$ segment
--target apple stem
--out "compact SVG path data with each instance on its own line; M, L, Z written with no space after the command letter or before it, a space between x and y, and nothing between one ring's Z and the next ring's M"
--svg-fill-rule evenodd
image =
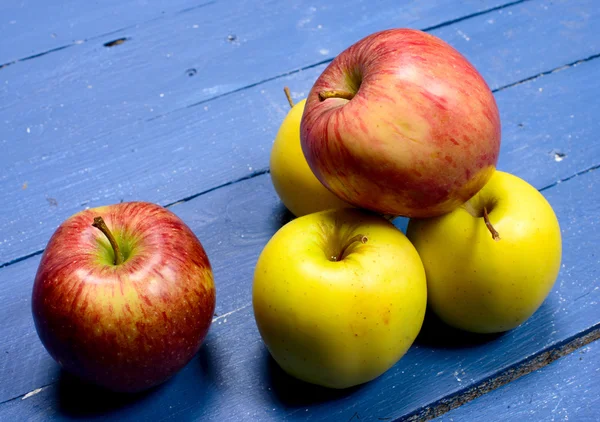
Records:
M114 260L114 265L118 265L122 264L123 260L118 243L117 242L113 235L104 221L102 217L99 216L94 218L93 226L97 228L107 237L114 252L115 259Z
M391 222L397 218L398 216L394 214L382 214L382 217Z
M354 97L355 94L347 91L335 90L332 90L328 91L322 91L318 93L320 101L323 101L330 98L341 98L345 99L350 100Z
M495 241L499 241L500 240L500 236L497 230L494 228L489 219L488 210L487 212L487 207L484 206L483 211L483 215L486 226L490 232L492 236L492 237Z
M294 106L294 103L292 98L291 95L289 88L287 87L288 86L284 87L284 92L291 108L295 107Z
M360 242L363 244L367 243L368 239L365 235L359 234L358 234L349 239L344 246L338 256L332 256L331 259L332 261L337 262L341 260L344 256L347 250L350 246L356 242Z

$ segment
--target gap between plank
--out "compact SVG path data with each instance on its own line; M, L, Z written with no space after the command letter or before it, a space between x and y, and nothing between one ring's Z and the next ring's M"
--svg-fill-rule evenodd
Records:
M575 61L538 74L503 86L492 90L493 93L499 92L509 88L511 88L536 79L544 76L564 70L590 61L596 59L600 57L600 53L589 56L589 57Z
M527 2L532 0L517 0L512 2L511 2L478 12L473 13L462 17L425 28L423 31L426 32L441 28L473 18L510 7Z
M88 42L115 33L119 32L155 21L166 17L163 15L121 28L80 40L31 55L0 64L0 70L5 67L21 62L29 60L49 54L58 51ZM443 22L423 29L425 32L448 26L460 22L489 13L530 1L532 0L519 0L507 3L492 8L466 15L462 17ZM185 8L172 13L172 16L185 13L216 3L216 0ZM328 61L334 60L330 58Z
M55 52L101 38L116 33L120 32L156 21L164 18L169 15L163 15L133 24L120 28L86 38L81 40L77 40L71 43L60 46L28 56L10 61L0 65L0 70L11 65L21 62L33 59ZM176 11L171 14L172 16L185 13L200 8L214 4L216 0L208 2Z
M588 329L560 342L513 365L504 370L502 370L476 385L460 391L455 394L447 396L406 416L396 419L396 421L405 421L409 422L430 420L436 418L477 398L532 372L542 368L560 358L567 355L588 344L600 339L600 322Z
M187 202L196 198L203 195L228 186L266 174L271 172L269 169L264 169L253 172L246 176L236 179L232 181L221 184L203 191L186 197L180 200L175 201L165 205L164 207L168 208L181 203Z
M164 205L165 208L169 208L175 205L189 201L219 189L241 182L252 179L259 176L270 173L270 169L266 168L261 170L256 171L248 175L203 191L186 197L182 199ZM558 184L566 182L574 178L595 170L600 169L600 164L598 164L578 172L539 189L538 190L542 192L557 186ZM17 263L41 254L43 253L44 249L42 249L1 264L0 265L0 269Z
M576 173L568 177L559 180L553 183L539 189L540 192L542 192L556 186L561 183L565 182L574 178L595 170L599 169L600 168L600 164L598 164L593 166Z

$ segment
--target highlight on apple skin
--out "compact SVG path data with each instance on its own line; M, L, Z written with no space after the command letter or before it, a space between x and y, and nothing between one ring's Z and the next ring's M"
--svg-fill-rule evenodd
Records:
M338 55L319 76L307 98L300 131L302 148L310 167L321 182L339 197L350 204L385 214L413 217L430 217L448 212L462 204L482 188L495 170L499 152L501 129L498 109L492 93L483 78L468 60L447 43L432 35L413 29L392 29L374 33L359 41Z
M135 392L160 384L184 367L198 351L211 323L215 305L215 290L212 271L208 258L199 240L183 221L167 209L151 203L131 202L85 210L70 217L60 225L51 238L42 257L34 282L32 296L32 313L38 335L51 356L66 370L81 378L114 391ZM92 224L98 216L105 224L117 245L117 252L104 233Z

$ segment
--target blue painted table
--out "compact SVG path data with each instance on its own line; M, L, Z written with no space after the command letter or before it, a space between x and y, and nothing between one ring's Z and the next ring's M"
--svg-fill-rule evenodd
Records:
M368 421L439 418L446 420L516 420L519 415L545 420L569 416L596 421L600 409L598 375L599 330L600 174L600 118L600 6L596 0L334 1L230 1L174 0L166 3L119 0L91 2L33 0L0 4L0 190L4 203L0 216L0 420L278 420ZM521 327L499 336L474 336L456 332L428 317L420 336L404 358L377 380L348 391L330 391L301 384L282 373L270 358L257 332L250 305L253 268L264 244L290 217L274 192L268 172L269 151L276 132L288 109L281 87L289 86L296 101L304 97L323 68L344 48L374 31L392 27L421 28L451 43L477 67L495 93L502 119L503 137L499 168L524 178L544 193L558 214L564 241L563 265L554 289L539 311ZM31 285L44 247L56 227L70 215L84 208L130 200L145 200L164 205L184 219L204 244L213 266L217 288L217 315L201 351L182 371L161 387L133 396L113 395L83 384L61 371L39 342L30 314Z

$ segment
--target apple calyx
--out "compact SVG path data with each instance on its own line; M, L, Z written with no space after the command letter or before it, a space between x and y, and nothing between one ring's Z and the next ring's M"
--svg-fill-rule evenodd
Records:
M349 239L343 247L340 252L337 256L331 256L330 259L333 262L338 262L342 260L348 248L353 244L357 242L361 242L363 244L367 243L368 239L365 235L359 234L358 234Z
M483 209L483 216L486 226L490 232L492 236L493 240L498 241L501 239L499 234L497 230L494 228L489 219L488 211L486 206L484 206Z
M102 217L99 216L94 218L92 225L100 230L107 238L114 252L114 262L113 260L114 265L119 265L123 263L123 257L120 251L118 243L110 230L104 221Z
M291 109L292 108L294 107L294 103L292 98L291 95L289 88L286 85L284 88L284 92L289 103Z
M322 91L318 93L320 101L323 101L330 98L340 98L350 100L354 97L355 93L349 92L350 91L334 90L331 90L327 91Z

